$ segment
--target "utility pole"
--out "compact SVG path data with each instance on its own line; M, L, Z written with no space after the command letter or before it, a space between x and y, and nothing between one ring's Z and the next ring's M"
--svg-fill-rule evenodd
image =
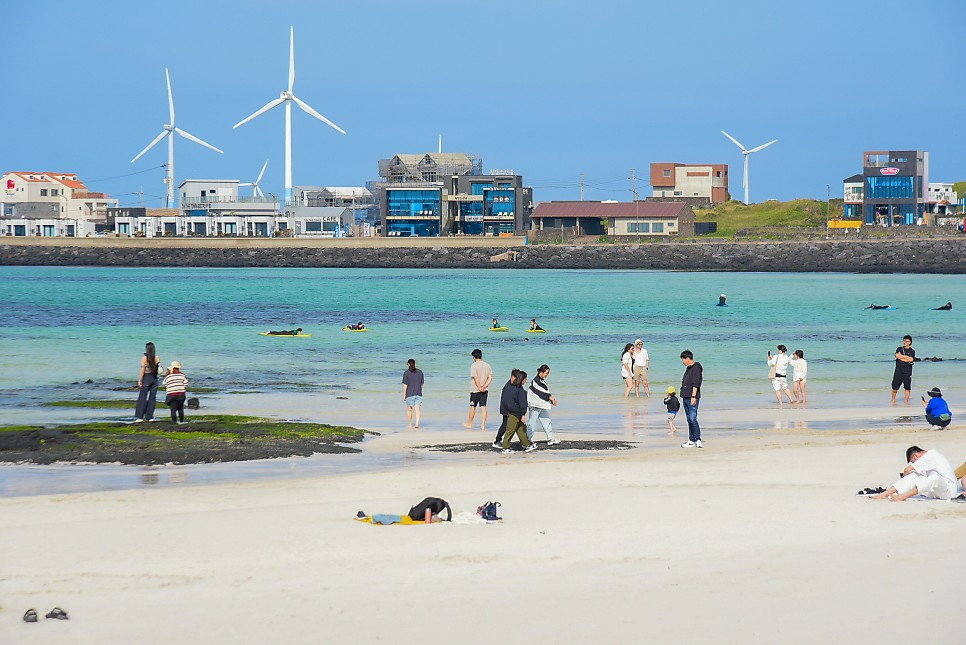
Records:
M638 194L636 188L635 170L633 167L631 170L631 179L633 200L636 201L638 200Z
M140 207L142 207L142 209L144 205L143 198L143 185L141 185L140 189L137 194L139 194L140 199L139 200Z
M632 167L631 172L632 195L635 206L635 225L637 241L639 244L640 236L638 196L636 189L635 169Z
M827 184L827 201L826 224L826 238L829 238L829 232L830 201L830 186L831 185Z
M581 177L581 178L580 201L584 201L584 175L582 172Z

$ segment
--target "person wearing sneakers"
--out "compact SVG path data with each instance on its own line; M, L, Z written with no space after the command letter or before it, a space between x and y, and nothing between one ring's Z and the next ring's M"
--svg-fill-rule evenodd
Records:
M643 346L643 341L639 337L635 342L632 356L633 358L633 375L635 396L640 397L640 391L642 384L647 397L650 397L648 380L649 358L647 350Z
M927 393L930 398L928 402L925 397L922 397L922 404L925 409L926 420L930 423L932 429L940 430L945 429L951 422L952 415L947 403L942 397L942 393L939 387L934 387Z
M187 378L181 371L181 363L173 360L168 369L168 373L163 380L163 384L166 389L166 395L165 404L169 406L172 422L179 423L184 423L184 406L186 398L186 389L189 382Z
M472 429L477 407L479 405L481 412L481 431L485 431L487 416L487 406L488 390L491 383L493 374L490 365L482 360L482 351L477 348L471 352L474 361L470 369L471 384L469 417L467 422L463 424L465 428Z
M560 442L553 437L550 409L558 403L551 393L545 381L550 372L550 367L544 364L537 368L537 374L532 381L527 393L528 406L527 415L527 437L532 441L538 420L547 436L547 445L551 446Z
M502 421L492 446L493 448L502 449L502 441L507 429L508 413L501 399L500 410ZM504 386L502 391L505 391L508 386L515 383L520 370L514 367L511 371L510 378Z
M510 447L512 436L517 435L525 451L530 452L536 449L536 444L530 442L527 436L525 421L527 406L527 395L524 389L527 378L527 373L521 370L517 375L516 382L512 381L504 387L501 399L501 407L506 409L508 418L507 423L507 429L502 443L504 455L514 452Z
M703 366L694 360L692 351L686 349L679 355L686 369L682 379L682 383L680 391L687 419L689 431L689 440L681 445L684 449L692 447L703 448L698 420L698 413L703 377Z
M672 437L676 434L676 427L674 423L676 415L680 409L680 402L676 395L676 390L674 386L669 386L666 391L667 396L663 399L667 409L667 419L670 431L669 434Z
M959 495L959 485L953 469L946 458L936 450L925 450L917 446L911 446L905 451L908 464L903 471L900 479L884 492L870 498L875 499L888 499L892 501L904 501L915 495L921 495L928 498L950 500Z

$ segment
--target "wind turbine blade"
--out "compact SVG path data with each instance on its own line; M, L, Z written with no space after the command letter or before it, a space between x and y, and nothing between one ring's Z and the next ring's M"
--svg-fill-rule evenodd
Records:
M256 184L254 187L255 190L260 197L264 197L264 194L258 185Z
M223 151L180 129L181 128L176 128L173 130L185 138L186 138L210 149L223 154Z
M169 73L167 67L165 70L166 75L168 95L169 103L170 125L174 126L175 120L175 112L173 102L173 98L171 86Z
M134 158L130 161L133 163L159 142L166 136L171 132L167 130L165 130L160 134L149 144Z
M737 145L743 152L747 152L747 151L744 146L733 137L727 133L723 131L721 131L724 135Z
M251 182L246 182L242 183L240 183L237 185L241 187L244 186L254 186L255 184Z
M282 98L278 98L270 102L254 113L233 126L233 129L236 128L258 116L279 105L286 100Z
M303 101L293 95L292 98L301 109L307 113L319 119L329 125L343 134L347 134L344 130L320 114Z
M755 148L747 152L752 153L759 151L777 142L778 140L776 139Z
M261 181L267 166L269 160L267 159L263 166L260 173L259 173L258 177L254 183L256 187L260 182Z
M290 29L290 57L289 74L288 91L292 93L294 84L295 76L294 49L294 25Z

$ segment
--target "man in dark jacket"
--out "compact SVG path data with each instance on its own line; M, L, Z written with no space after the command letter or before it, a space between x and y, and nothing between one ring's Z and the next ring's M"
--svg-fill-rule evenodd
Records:
M681 445L684 449L692 447L703 448L697 415L703 377L703 369L700 363L694 361L693 354L690 350L685 350L679 355L686 368L684 373L680 392L689 428L689 440Z
M517 374L516 378L504 386L501 399L501 410L506 410L507 418L507 428L502 441L503 453L511 453L510 444L513 436L517 435L526 452L530 452L536 449L536 444L530 442L526 432L525 417L528 405L526 392L524 388L527 378L527 373L521 370Z

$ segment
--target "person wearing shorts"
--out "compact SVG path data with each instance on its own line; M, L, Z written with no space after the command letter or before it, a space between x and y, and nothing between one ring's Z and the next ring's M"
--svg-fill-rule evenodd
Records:
M642 339L636 339L633 352L633 372L635 395L639 397L642 384L648 398L650 394L647 375L649 367L649 356L647 351L643 346Z
M413 424L414 410L415 412L415 428L419 428L420 421L421 403L423 396L424 375L422 371L416 367L416 362L412 358L407 361L408 366L402 377L403 389L403 398L407 406L407 411L408 427L412 428Z
M784 345L777 345L778 354L774 356L768 353L768 365L775 368L775 374L772 380L772 383L778 402L780 409L783 403L782 398L782 391L786 394L790 403L795 403L791 394L788 388L787 379L787 370L790 362L790 358L787 354L787 347Z
M482 351L478 348L473 350L471 354L474 360L470 368L471 386L469 402L470 406L468 422L463 426L472 429L477 407L481 408L481 430L485 431L487 415L487 407L488 389L491 383L493 374L491 366L482 359Z
M905 405L909 404L913 366L915 359L915 351L912 347L912 337L906 334L903 338L903 343L901 347L896 348L895 356L896 362L892 383L892 395L891 400L892 404L896 404L896 397L901 386L905 391Z

